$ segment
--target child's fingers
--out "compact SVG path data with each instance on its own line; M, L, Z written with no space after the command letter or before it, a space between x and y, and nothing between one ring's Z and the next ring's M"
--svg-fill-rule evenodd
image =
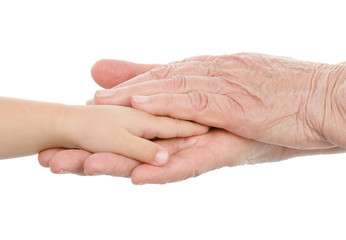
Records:
M195 145L184 149L171 156L169 162L165 165L161 167L154 166L146 164L142 164L136 167L132 172L131 176L133 184L140 184L153 183L162 184L184 180L191 177L195 177L200 175L204 173L220 167L223 165L224 158L221 157L219 158L208 148L202 145ZM223 152L215 150L219 153Z
M196 123L188 121L175 119L167 117L159 117L153 116L143 121L142 120L143 132L144 130L142 137L149 139L156 138L154 137L161 138L187 137L204 134L209 131L209 127Z
M114 152L127 157L154 165L160 166L165 164L168 160L169 156L168 152L157 144L153 142L136 136L127 132L121 135L123 139L118 139L118 141L114 142L115 147L114 145L113 149L106 149L110 152Z
M134 168L141 164L141 162L132 159L118 154L112 153L96 153L91 155L85 160L84 165L84 172L88 175L96 175L105 174L115 176L129 177ZM167 150L170 156L175 154L180 151L191 146L198 140L199 136L194 137L184 138L177 138L154 141L159 145Z

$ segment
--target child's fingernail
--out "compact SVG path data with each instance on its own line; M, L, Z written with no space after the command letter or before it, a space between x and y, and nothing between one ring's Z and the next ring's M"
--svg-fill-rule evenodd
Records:
M87 103L85 104L90 105L95 105L95 100L93 99L91 99L85 102Z
M167 151L159 151L156 156L154 160L154 164L160 166L165 164L165 162L166 164L169 158L169 155Z
M98 90L100 91L96 91L95 95L98 97L108 97L113 96L113 92L108 90Z
M69 171L61 170L57 173L62 174L66 174L71 173Z
M133 98L134 102L139 103L145 103L149 101L149 97L145 96L134 96Z

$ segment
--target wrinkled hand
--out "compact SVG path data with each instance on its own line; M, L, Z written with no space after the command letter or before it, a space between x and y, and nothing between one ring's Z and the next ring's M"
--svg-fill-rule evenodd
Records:
M156 115L163 115L181 119L192 120L210 126L225 129L240 136L272 144L301 149L318 149L335 147L331 140L334 136L327 138L322 130L335 127L335 118L329 114L332 103L326 105L321 102L324 98L321 94L326 92L328 88L321 79L324 75L324 69L332 69L336 66L299 61L293 59L257 54L237 54L222 56L205 56L190 58L183 61L157 67L109 90L103 90L96 92L94 100L96 104L111 104L129 106ZM332 126L323 125L330 122ZM325 119L331 117L331 122Z
M134 184L149 183L164 183L182 180L191 177L225 166L232 166L249 163L254 163L268 161L276 161L300 155L306 155L330 152L329 153L341 151L343 149L336 148L328 150L303 151L261 143L256 141L243 138L223 130L213 129L206 134L190 138L181 138L155 141L160 145L166 148L170 155L169 163L161 167L157 167L139 162L113 153L101 153L93 154L83 150L71 149L51 149L41 152L39 156L39 161L42 166L46 167L50 167L52 172L56 173L69 172L77 174L86 174L90 175L99 174L105 174L115 176L131 177ZM140 74L144 74L148 71L156 67L161 67L158 65L142 65L116 60L102 60L94 65L92 72L93 77L97 83L106 88L108 88L121 83Z

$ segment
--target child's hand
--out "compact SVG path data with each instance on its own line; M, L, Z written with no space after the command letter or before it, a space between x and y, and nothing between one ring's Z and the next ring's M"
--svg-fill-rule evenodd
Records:
M146 139L161 138L185 137L202 134L208 132L208 127L187 121L178 120L166 117L158 117L130 108L114 106L86 106L80 107L75 106L67 108L61 121L60 130L62 145L69 148L75 147L87 150L91 152L113 152L137 160L155 165L162 165L166 163L169 157L168 152L158 145Z

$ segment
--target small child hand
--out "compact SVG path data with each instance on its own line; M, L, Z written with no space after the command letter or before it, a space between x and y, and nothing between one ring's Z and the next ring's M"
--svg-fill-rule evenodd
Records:
M115 106L87 106L79 107L73 106L68 108L69 110L65 112L60 128L64 130L62 136L62 141L67 144L65 147L77 147L92 152L113 152L137 160L155 165L163 165L168 161L169 155L167 151L155 143L146 139L161 138L187 137L206 133L209 128L196 123L164 117L158 117L130 108Z

